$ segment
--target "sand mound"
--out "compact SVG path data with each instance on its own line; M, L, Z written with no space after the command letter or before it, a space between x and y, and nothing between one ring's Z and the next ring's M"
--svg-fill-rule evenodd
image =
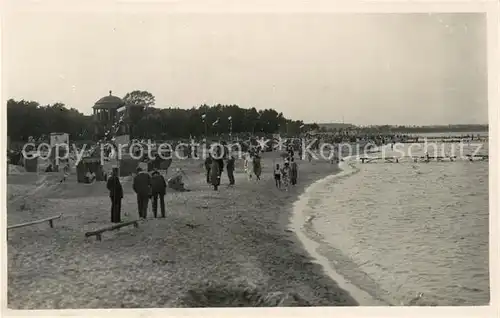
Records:
M309 302L304 299L299 295L295 293L285 292L265 292L249 284L239 284L235 285L225 284L202 283L199 287L188 290L186 294L180 300L181 307L295 307L310 306Z
M9 175L13 175L22 174L26 172L24 168L24 167L14 165L10 164L8 166L8 173Z

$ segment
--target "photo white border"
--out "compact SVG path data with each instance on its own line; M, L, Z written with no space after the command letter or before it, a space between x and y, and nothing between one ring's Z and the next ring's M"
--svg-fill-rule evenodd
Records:
M196 1L182 0L72 0L52 0L40 1L18 0L1 1L2 22L1 27L5 27L4 19L5 13L11 10L37 12L63 11L68 12L147 12L152 10L168 14L189 13L235 13L239 12L252 13L264 12L275 13L296 12L363 13L458 12L487 12L488 48L488 73L489 137L490 241L490 306L474 307L323 307L297 308L179 309L171 309L55 310L7 310L7 245L5 234L0 235L1 249L1 268L0 279L2 290L0 295L2 316L15 317L79 316L84 317L109 317L114 314L118 317L191 317L195 316L212 317L248 317L261 316L284 317L312 316L333 317L491 317L499 316L499 270L499 236L498 199L494 193L498 194L498 140L499 100L498 59L500 55L498 44L499 3L495 0L487 1L385 1L369 0L362 3L352 0L341 1L313 0L304 1L294 0L201 0ZM0 108L2 118L0 148L5 155L6 147L6 106ZM0 178L0 202L6 202L6 173L2 172ZM0 63L2 105L6 103L5 87L7 83L3 83L4 71L4 64ZM2 204L0 223L1 229L7 229L6 206ZM0 160L0 171L7 171L6 160Z

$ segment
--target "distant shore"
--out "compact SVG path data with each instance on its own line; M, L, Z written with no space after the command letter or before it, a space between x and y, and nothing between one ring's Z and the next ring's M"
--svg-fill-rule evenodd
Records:
M104 184L82 185L70 179L55 191L45 194L45 199L30 198L38 202L24 202L25 208L19 210L19 202L8 207L9 224L28 219L36 219L62 212L64 217L52 228L37 226L13 230L9 234L8 248L9 264L8 307L14 309L170 307L271 306L345 306L358 305L357 301L326 274L321 266L313 262L289 227L293 204L308 185L339 170L337 166L325 161L299 162L299 184L288 192L276 190L271 176L273 164L279 161L277 153L265 153L263 160L263 181L247 180L242 171L242 162L238 163L235 188L226 188L227 178L224 172L221 190L215 193L204 181L203 169L197 161L175 161L170 169L181 168L188 174L187 185L194 191L167 193L167 219L150 219L140 224L139 229L127 229L104 234L102 242L84 238L85 231L109 225L109 200ZM126 181L123 205L124 220L137 218L135 198L130 183Z

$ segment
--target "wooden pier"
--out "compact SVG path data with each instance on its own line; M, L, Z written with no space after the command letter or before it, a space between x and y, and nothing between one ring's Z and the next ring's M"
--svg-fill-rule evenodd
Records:
M379 160L383 160L388 163L397 163L399 162L399 158L397 157L361 157L358 159L360 159L362 163L368 163Z
M402 143L422 143L429 142L450 143L460 143L483 142L488 142L489 138L488 136L476 136L467 135L463 136L419 136L407 137L397 142Z
M382 156L378 157L358 157L362 164L369 163L377 161L381 161L387 163L399 163L403 159L407 159L412 162L428 162L432 161L441 162L453 162L461 159L471 161L484 161L489 159L489 155L467 155L463 158L459 158L456 156L405 156L397 157L393 156L383 157Z

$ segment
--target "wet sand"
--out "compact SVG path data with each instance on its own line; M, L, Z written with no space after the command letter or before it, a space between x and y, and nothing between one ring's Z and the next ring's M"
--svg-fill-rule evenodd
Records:
M327 162L315 161L311 163L299 161L299 184L287 192L276 189L272 177L272 164L279 161L277 153L266 153L263 159L263 177L261 181L247 180L243 172L241 160L237 162L236 186L229 189L224 171L221 189L216 193L206 184L201 161L174 161L170 170L180 167L188 174L186 182L191 192L169 192L166 197L167 215L166 219L152 219L151 207L146 221L141 221L138 229L131 227L104 233L102 242L83 237L86 231L110 225L110 202L104 183L89 185L77 184L73 175L65 184L48 186L27 198L15 198L16 193L9 193L8 221L9 225L63 213L63 218L55 223L54 230L45 224L10 230L8 241L8 307L14 309L191 307L206 306L221 307L240 306L333 306L357 305L356 301L325 274L321 266L314 263L289 227L293 204L306 187L315 181L338 171L338 167ZM137 219L136 204L130 181L124 180L125 195L122 205L122 221ZM25 192L21 176L17 181L9 182L9 192Z

